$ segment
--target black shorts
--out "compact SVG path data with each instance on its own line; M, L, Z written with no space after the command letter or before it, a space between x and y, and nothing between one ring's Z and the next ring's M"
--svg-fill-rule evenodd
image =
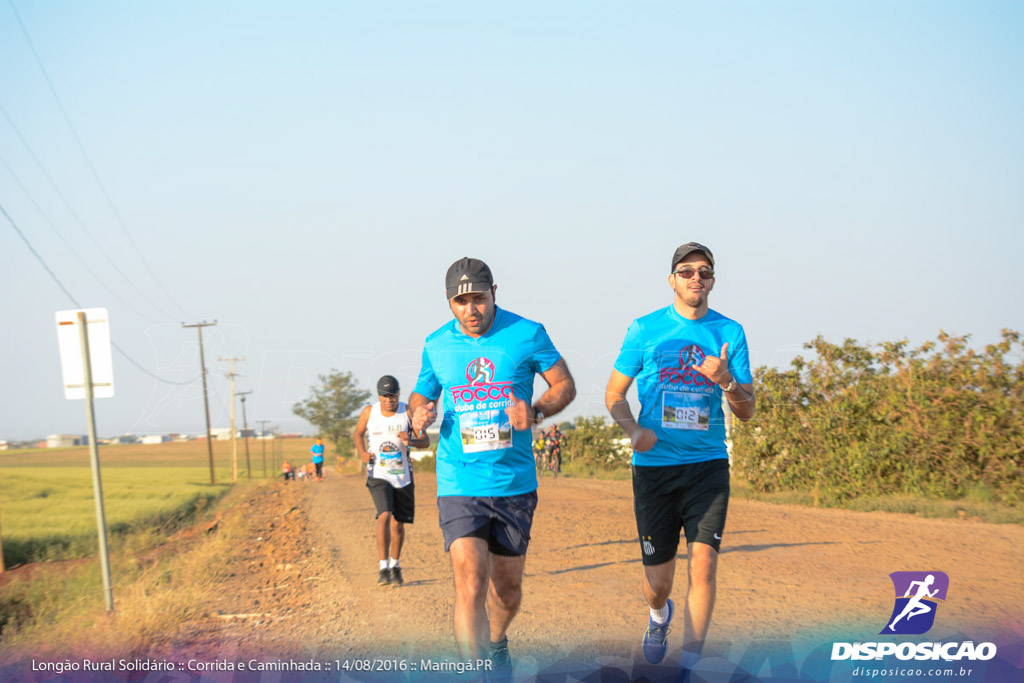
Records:
M710 545L718 552L725 524L729 495L729 463L726 458L685 465L659 466L633 466L634 506L644 565L658 565L673 559L678 551L680 531L684 530L687 543L698 542Z
M538 501L537 492L511 496L491 497L447 496L438 498L439 519L444 538L444 547L446 552L457 538L470 537L480 538L487 541L489 551L495 555L512 556L525 555L529 544L533 515Z
M407 523L414 523L415 499L414 483L409 483L406 487L396 488L388 482L380 479L369 478L366 485L369 490L374 503L376 507L377 517L386 512L390 512L398 522Z

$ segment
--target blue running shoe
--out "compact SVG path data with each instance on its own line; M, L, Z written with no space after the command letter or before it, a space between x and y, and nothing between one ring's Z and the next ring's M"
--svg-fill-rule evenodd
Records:
M648 628L643 637L642 644L642 649L645 659L652 664L660 663L667 652L667 636L670 630L669 626L674 615L674 602L669 598L667 602L669 612L667 621L663 624L658 624L651 617Z

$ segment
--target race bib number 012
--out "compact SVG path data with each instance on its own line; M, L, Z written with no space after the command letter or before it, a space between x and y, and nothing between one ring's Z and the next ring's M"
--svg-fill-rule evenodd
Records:
M512 447L512 433L510 421L504 409L475 411L463 413L459 416L461 437L464 453L468 453L508 448Z
M705 431L709 429L710 419L711 399L713 394L682 392L664 392L663 397L662 425L663 429L681 429Z

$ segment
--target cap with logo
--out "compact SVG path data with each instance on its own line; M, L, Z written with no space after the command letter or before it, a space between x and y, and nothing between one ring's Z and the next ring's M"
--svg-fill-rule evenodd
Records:
M377 387L377 393L380 395L397 395L400 389L398 380L394 377L390 375L385 375L378 380Z
M465 257L453 263L448 269L445 280L446 293L449 300L462 294L483 292L490 290L493 285L493 279L490 268L482 260Z
M704 254L712 267L714 267L714 258L710 249L702 244L695 242L689 242L678 247L675 251L672 260L670 270L674 270L677 264L685 258L689 254L695 252L700 252Z

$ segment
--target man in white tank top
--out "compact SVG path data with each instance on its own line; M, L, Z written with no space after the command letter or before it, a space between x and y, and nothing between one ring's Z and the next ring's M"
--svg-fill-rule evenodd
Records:
M393 376L385 375L377 383L379 402L363 409L353 434L354 443L363 463L367 466L367 485L377 510L377 545L379 560L378 586L402 586L403 578L399 562L405 534L404 525L413 523L415 502L413 476L408 451L410 445L419 448L429 447L429 438L425 432L418 438L410 438L411 419L405 404L399 401L399 383Z

